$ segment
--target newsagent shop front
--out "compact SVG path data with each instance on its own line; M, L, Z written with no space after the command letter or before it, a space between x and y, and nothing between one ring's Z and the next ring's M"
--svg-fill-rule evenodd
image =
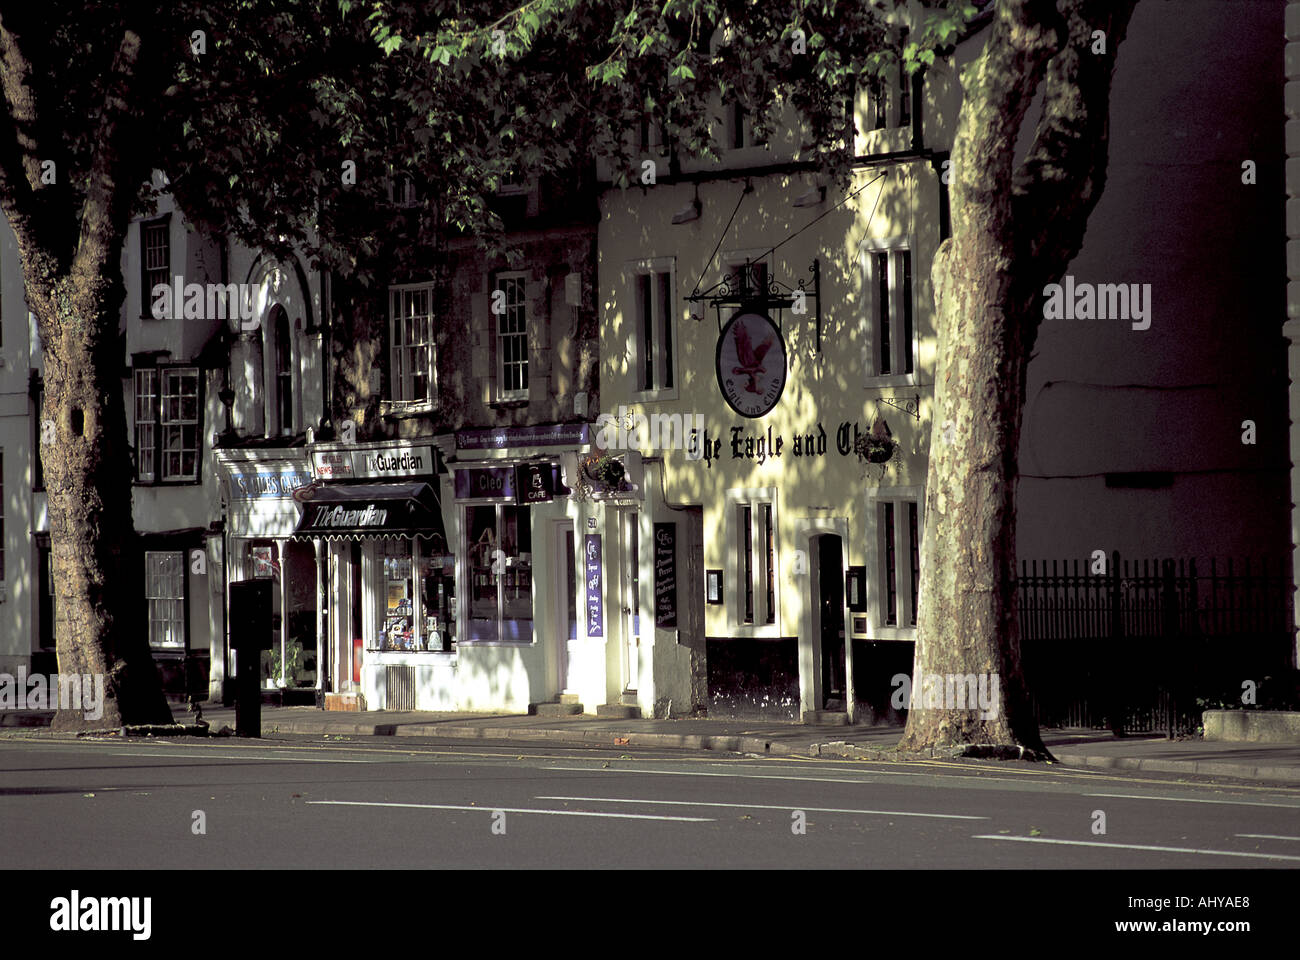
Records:
M456 654L455 567L443 518L436 451L430 443L318 444L311 449L313 484L296 495L303 510L293 537L318 543L325 562L318 567L320 593L327 597L325 705L333 709L417 709L446 709L446 700L427 707L431 691L451 688Z

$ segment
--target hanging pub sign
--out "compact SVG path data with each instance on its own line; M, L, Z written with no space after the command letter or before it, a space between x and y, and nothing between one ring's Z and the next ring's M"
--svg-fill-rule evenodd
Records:
M786 345L779 329L767 315L755 312L738 312L723 327L717 346L716 359L717 378L723 397L735 412L747 418L762 417L772 410L782 395L786 381L787 369Z
M515 490L518 503L522 505L552 501L554 497L554 465L550 463L520 463L515 468Z

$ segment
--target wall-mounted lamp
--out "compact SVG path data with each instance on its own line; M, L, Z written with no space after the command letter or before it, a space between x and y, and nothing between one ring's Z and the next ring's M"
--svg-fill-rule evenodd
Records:
M674 214L671 220L672 224L681 224L699 219L703 205L697 197Z
M822 186L811 188L793 201L793 206L797 208L816 206L824 202L826 194L826 188Z

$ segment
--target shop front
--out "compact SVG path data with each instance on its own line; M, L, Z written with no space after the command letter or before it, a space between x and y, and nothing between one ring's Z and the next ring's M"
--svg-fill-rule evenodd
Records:
M324 611L316 588L318 556L312 543L293 540L301 512L294 495L311 482L309 463L302 448L253 449L223 448L216 451L222 477L226 541L223 547L227 619L229 623L230 585L251 580L269 580L273 583L270 631L273 637L271 649L263 652L260 665L261 687L282 690L286 702L314 702L322 681L319 663ZM227 636L225 660L229 664L231 645Z
M586 424L461 431L455 435L451 466L458 567L463 597L457 698L461 709L500 709L524 712L538 703L558 701L564 693L577 695L578 677L591 663L579 612L580 510L561 468L561 457L587 443Z
M319 586L334 613L325 628L325 706L338 709L450 709L457 648L456 568L443 519L435 452L429 444L390 443L379 445L318 445L312 452L313 483L297 495L303 509L293 539L317 544L322 561L318 569Z

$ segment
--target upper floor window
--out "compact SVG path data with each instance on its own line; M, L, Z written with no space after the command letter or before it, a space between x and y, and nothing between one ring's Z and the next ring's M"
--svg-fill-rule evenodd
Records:
M141 265L141 285L142 313L146 316L151 316L152 292L157 284L170 285L170 216L140 223Z
M281 305L277 304L272 311L271 323L274 339L274 371L278 425L280 434L292 434L294 427L294 405L292 343L290 326L287 313Z
M913 376L915 364L913 285L911 255L905 240L871 242L863 255L863 283L867 320L870 330L869 377Z
M412 403L433 403L436 386L435 380L432 306L433 294L432 285L390 287L390 342L391 346L390 385L393 400Z
M672 258L636 263L631 272L631 280L635 318L635 342L636 385L639 392L670 391L676 389L676 339L674 308L674 275Z
M868 130L880 130L890 128L903 128L911 126L914 77L900 67L894 67L887 76L873 78L868 87L869 103Z
M200 447L199 411L200 405L199 372L196 367L164 367L134 370L134 392L136 464L136 480L142 483L197 481Z
M529 382L528 307L526 292L526 276L521 273L510 273L497 276L492 296L491 310L496 328L497 380L500 400L527 399Z

